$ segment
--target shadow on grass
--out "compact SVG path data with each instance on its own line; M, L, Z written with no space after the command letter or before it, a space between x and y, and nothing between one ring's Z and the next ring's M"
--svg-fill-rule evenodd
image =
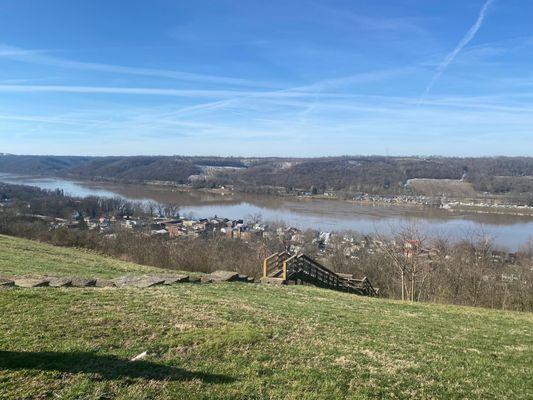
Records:
M201 372L193 372L178 368L141 360L131 361L110 355L101 355L90 352L24 352L0 351L0 370L19 370L28 369L46 371L58 371L70 373L97 373L102 379L111 380L126 378L139 378L176 381L198 379L206 383L229 383L235 381L232 377Z

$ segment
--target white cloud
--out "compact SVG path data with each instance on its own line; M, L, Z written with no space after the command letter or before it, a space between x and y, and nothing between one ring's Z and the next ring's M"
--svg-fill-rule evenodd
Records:
M487 0L481 9L477 19L474 24L462 38L453 51L446 55L444 59L438 66L436 72L430 82L426 88L425 94L429 93L438 79L439 79L448 67L454 60L457 56L463 49L475 36L481 27L484 21L487 11L489 7L495 0Z
M70 60L49 55L47 50L32 50L22 49L6 45L0 45L0 57L6 58L26 63L53 66L63 68L121 74L146 76L163 78L175 80L227 85L236 86L259 87L277 87L272 84L239 78L223 76L217 76L170 70L147 68L133 67L90 62L85 62Z

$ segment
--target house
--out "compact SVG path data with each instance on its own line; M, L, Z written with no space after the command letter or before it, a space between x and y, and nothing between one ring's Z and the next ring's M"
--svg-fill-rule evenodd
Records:
M165 230L168 231L170 237L174 237L183 236L187 231L181 224L177 223L168 223L170 224L165 224Z
M411 258L420 251L420 241L416 240L406 240L403 247L404 255L407 258Z
M324 232L320 231L318 236L318 240L324 243L324 245L327 245L330 241L332 236L331 232Z
M256 230L245 230L240 232L240 237L241 239L246 241L250 241L254 239L258 239L262 237L262 231Z
M228 238L233 238L233 230L231 228L227 227L224 227L220 229L220 232Z
M192 229L195 231L205 231L207 228L207 221L199 221L194 224L193 223Z
M244 220L240 219L236 220L233 220L232 223L232 227L243 227L244 225Z
M263 237L269 239L273 239L275 237L273 232L266 230L263 233Z
M122 227L129 229L139 228L141 225L138 221L129 219L122 221Z
M302 244L305 242L304 235L302 232L296 232L291 235L291 240L293 243Z
M2 197L4 198L0 199L0 207L8 207L12 205L13 201L10 199L6 197Z
M181 226L183 221L179 219L174 219L176 220L166 220L155 223L153 226L158 226L161 228L163 228L169 230L173 227Z
M151 230L151 235L155 236L158 235L162 236L167 235L170 233L166 230L164 229L160 229L158 230Z

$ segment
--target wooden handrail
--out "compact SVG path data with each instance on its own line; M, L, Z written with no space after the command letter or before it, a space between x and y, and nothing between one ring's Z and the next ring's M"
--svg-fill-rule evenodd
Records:
M338 276L336 273L330 270L326 267L304 254L303 254L298 257L304 258L304 259L312 264L319 269L320 269L328 273Z
M268 275L268 265L270 260L279 255L279 253L275 253L270 256L264 259L263 264L263 277L265 277L265 279Z
M286 251L279 253L275 253L268 257L264 259L263 264L263 277L269 277L272 272L277 270L281 270L284 262L288 253Z
M270 256L264 259L266 260L263 261L267 262L271 259L279 255L279 253L275 253Z
M331 270L304 254L297 254L287 257L289 254L285 251L280 253L276 253L266 258L263 262L263 278L278 277L283 281L287 281L287 279L300 279L319 286L354 293L371 296L377 296L377 292L373 287L367 277L360 279L352 279L340 276L335 272Z
M301 255L297 257L300 259L310 267L309 274L324 284L325 286L338 288L339 286L340 278L337 274L309 257L305 255Z
M287 268L288 264L293 262L293 260L297 258L297 256L296 254L283 261L282 272L282 277L285 281L287 278Z

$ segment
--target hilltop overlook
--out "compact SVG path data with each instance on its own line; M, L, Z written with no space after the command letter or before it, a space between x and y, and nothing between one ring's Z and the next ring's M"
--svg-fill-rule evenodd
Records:
M175 286L142 289L132 288L64 288L5 289L0 292L0 307L3 311L0 327L0 397L7 399L59 397L80 398L160 399L182 397L193 399L222 398L322 399L352 398L369 399L392 398L530 399L533 318L530 313L505 312L432 304L412 304L369 298L304 286L278 287L239 283L205 284L182 283ZM33 266L45 263L48 274L91 274L97 277L144 273L152 269L104 258L90 252L59 248L19 239L1 237L0 243L0 272L40 275L45 270ZM141 361L128 361L145 352ZM34 262L45 255L47 261Z
M53 1L19 0L0 3L0 400L173 400L178 399L309 400L336 399L371 400L533 400L533 1L476 0L410 1L335 0Z

